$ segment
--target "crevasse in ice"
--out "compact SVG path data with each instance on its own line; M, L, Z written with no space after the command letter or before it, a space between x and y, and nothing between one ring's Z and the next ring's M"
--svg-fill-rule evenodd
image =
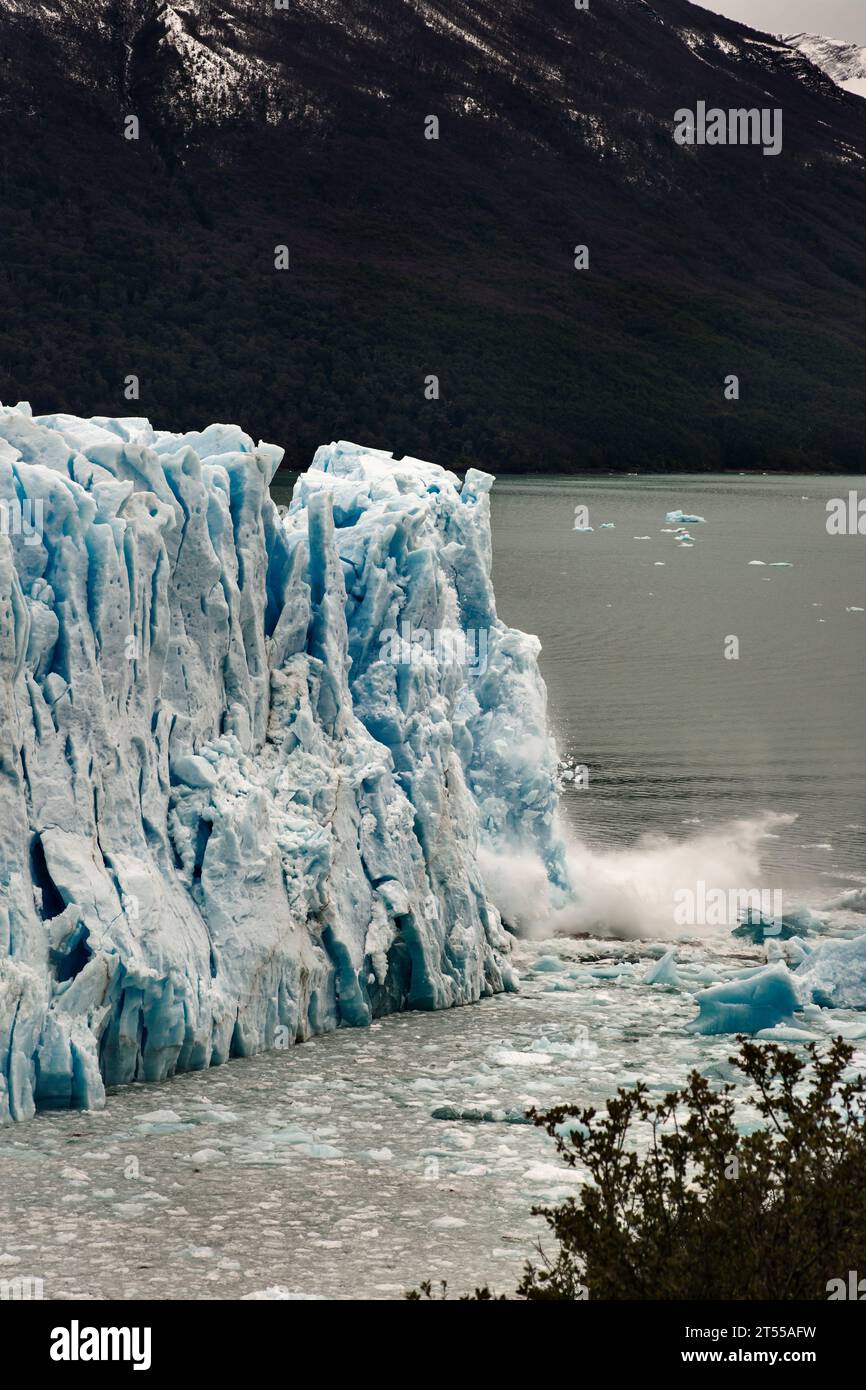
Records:
M507 933L486 894L475 859L480 838L497 852L526 849L544 860L552 883L563 882L562 852L556 829L556 756L548 732L536 641L497 619L490 574L489 475L471 470L464 480L438 466L339 443L320 449L283 515L268 492L282 452L224 424L181 435L154 430L145 419L37 417L23 404L0 410L0 1119L26 1118L39 1106L99 1106L106 1084L165 1078L405 1007L442 1008L515 986Z

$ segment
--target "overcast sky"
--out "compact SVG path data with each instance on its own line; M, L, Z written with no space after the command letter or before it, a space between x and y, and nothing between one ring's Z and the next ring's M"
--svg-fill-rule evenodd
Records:
M775 33L791 34L803 31L838 38L851 40L866 45L866 0L695 0L703 7L745 22L753 27Z

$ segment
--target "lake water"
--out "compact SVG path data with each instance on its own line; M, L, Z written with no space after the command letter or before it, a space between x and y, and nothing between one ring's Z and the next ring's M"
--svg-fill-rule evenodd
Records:
M799 817L764 847L765 881L790 898L821 902L835 889L862 883L866 869L866 740L863 735L866 637L866 536L829 536L825 503L859 487L858 478L680 477L643 479L502 479L493 491L494 575L499 614L510 624L539 634L552 721L562 750L589 768L589 787L565 796L566 813L581 838L598 847L633 845L641 834L655 831L681 836L738 817L757 817L769 810ZM685 547L664 531L666 513L678 509L707 521L689 528L695 546ZM573 532L576 506L587 506L592 533ZM739 638L739 660L725 660L725 639Z
M646 985L646 966L666 949L659 941L573 939L519 944L522 992L443 1014L408 1014L155 1086L120 1088L99 1113L50 1113L0 1132L0 1277L42 1277L49 1298L397 1297L424 1278L446 1278L457 1292L486 1280L511 1290L544 1227L529 1207L575 1190L543 1134L514 1120L526 1107L568 1100L598 1104L618 1086L643 1078L656 1093L680 1083L695 1064L717 1079L730 1077L731 1038L696 1038L684 1032L700 984L745 964L761 963L764 953L724 936L694 933L677 944L682 988ZM857 486L857 480L700 478L656 480L512 479L494 490L495 581L501 617L540 635L552 717L564 755L590 767L589 786L563 794L571 831L598 873L641 874L688 862L699 871L733 819L757 822L767 810L798 817L756 842L762 882L779 883L789 900L817 903L864 880L866 754L860 728L866 657L866 609L865 539L827 536L824 501ZM827 1010L812 1026L866 1042L864 1015ZM689 549L661 530L674 507L705 516ZM574 533L574 507L588 506L593 533ZM724 660L724 642L739 637L739 661ZM676 856L695 840L701 851L684 862ZM554 952L559 970L532 968Z

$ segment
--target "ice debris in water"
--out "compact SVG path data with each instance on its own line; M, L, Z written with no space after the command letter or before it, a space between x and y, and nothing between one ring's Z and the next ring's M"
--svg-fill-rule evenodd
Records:
M680 525L699 524L704 524L706 519L699 515L687 513L681 510L674 510L667 513L665 519L667 523L679 523Z
M801 1021L795 1016L803 1013L820 1021L820 1009L866 1010L866 933L852 938L832 938L823 940L812 948L802 939L767 941L768 952L785 957L772 959L766 966L741 971L735 976L696 994L699 1016L686 1026L688 1031L703 1034L737 1032L756 1033L784 1022L798 1027Z
M776 921L757 911L749 910L738 926L731 931L735 938L749 940L756 944L763 944L767 939L785 940L795 937L803 937L822 932L826 927L826 919L815 914L807 908L800 908L789 911Z
M680 981L676 965L675 954L673 949L667 952L657 961L650 965L644 978L645 984L658 984L672 986L678 986Z
M814 1003L824 1008L832 1008L862 1010L866 1009L866 933L852 939L833 939L823 941L796 970L798 980L808 991Z
M555 880L563 878L556 824L556 754L547 730L537 639L508 628L497 618L491 580L490 475L471 469L463 480L443 467L342 442L320 448L282 515L268 493L283 452L229 424L178 434L154 429L144 418L37 416L25 404L0 410L0 503L28 505L39 526L0 537L0 886L0 1122L46 1107L99 1106L107 1084L164 1079L405 1007L442 1008L515 986L507 936L476 866L480 841L495 855L526 852Z
M290 1291L283 1286L275 1285L265 1289L242 1295L242 1301L322 1301L324 1295L310 1294Z
M535 972L550 972L554 973L562 971L563 967L563 963L559 957L550 955L537 957L531 968Z
M699 1008L699 1016L686 1026L688 1031L700 1034L751 1033L771 1027L787 1018L802 1005L794 978L782 961L761 968L740 972L735 978L715 985L699 993L695 998Z

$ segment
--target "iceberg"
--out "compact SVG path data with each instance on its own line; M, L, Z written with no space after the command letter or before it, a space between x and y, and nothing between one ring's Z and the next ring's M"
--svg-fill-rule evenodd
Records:
M777 1040L781 1035L777 1025L793 1026L797 1036L805 1025L800 1021L808 1015L818 1020L817 1009L866 1010L866 933L853 937L832 937L810 947L796 933L783 943L771 939L766 944L776 957L766 966L742 971L732 978L696 994L699 1016L686 1025L687 1031L702 1034L741 1032L752 1034L775 1028ZM800 920L811 916L804 908Z
M556 751L547 727L537 641L498 620L491 582L490 475L471 469L464 479L440 466L340 442L319 449L287 509L277 509L268 489L283 452L223 423L180 434L155 429L142 418L41 416L22 404L0 409L0 509L4 522L27 514L28 526L3 525L0 544L0 1122L26 1119L39 1107L99 1107L107 1086L168 1078L406 1008L440 1009L517 987L508 934L484 887L477 853L528 853L562 886L564 856L557 826Z
M813 1003L821 1007L860 1010L866 1009L866 933L851 939L835 938L821 942L797 969L797 976L809 993Z
M686 1031L704 1035L728 1033L756 1033L788 1019L793 1012L803 1007L794 978L782 961L764 967L745 971L734 978L699 992L696 997L699 1010L698 1017L686 1025Z
M758 945L772 939L785 941L795 937L806 937L826 930L827 919L819 916L806 907L801 907L789 911L776 921L759 910L748 910L737 927L733 929L731 934L735 938L748 940Z
M681 525L696 524L704 524L706 519L699 515L687 513L681 510L674 510L666 513L665 519L667 523L677 523Z

